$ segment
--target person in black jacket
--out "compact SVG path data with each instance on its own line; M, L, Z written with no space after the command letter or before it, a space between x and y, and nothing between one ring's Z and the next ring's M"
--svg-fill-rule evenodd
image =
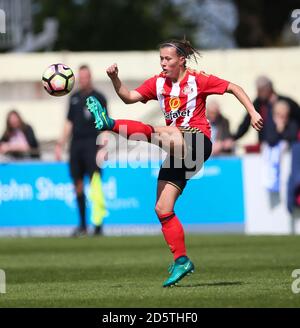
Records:
M33 130L32 127L24 122L20 115L16 110L11 110L7 115L6 126L5 131L0 141L0 154L8 155L14 159L35 158L40 158L39 145Z
M86 107L86 98L89 96L95 96L100 100L102 105L107 109L107 101L103 94L95 90L93 86L91 71L87 65L83 65L79 68L78 77L80 89L71 96L70 103L61 138L57 142L55 151L57 160L61 160L63 148L69 139L71 140L70 147L70 173L75 187L76 197L80 219L79 225L72 234L73 237L79 237L87 235L86 212L86 199L84 189L84 178L87 174L91 183L91 189L94 185L97 190L93 193L97 199L92 201L93 211L94 235L101 235L103 232L103 218L105 214L104 201L102 196L100 170L96 162L96 157L98 150L96 140L99 134L94 127L94 119Z
M294 121L297 125L299 130L300 124L300 108L298 104L293 100L291 98L280 95L277 94L274 90L272 82L270 79L264 76L260 76L256 81L257 93L257 98L253 101L254 106L257 111L262 117L265 123L263 129L259 131L259 143L266 141L266 134L267 128L269 124L274 125L274 122L272 116L272 109L275 102L282 100L288 103L290 110L290 119ZM247 132L250 125L250 118L247 114L239 126L237 132L233 135L234 141L240 138Z

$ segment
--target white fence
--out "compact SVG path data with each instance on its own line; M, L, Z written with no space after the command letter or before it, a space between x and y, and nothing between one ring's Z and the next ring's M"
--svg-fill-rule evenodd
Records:
M69 52L51 53L16 54L0 54L0 132L4 128L6 112L12 108L19 109L27 121L33 125L40 140L56 139L61 131L68 101L68 96L57 99L46 95L41 84L41 76L45 68L52 63L63 62L76 70L80 64L87 63L92 69L96 86L104 92L108 98L110 111L113 117L136 119L157 125L165 124L157 103L153 101L145 105L140 103L128 106L123 104L117 97L105 72L106 67L115 62L119 65L120 77L133 88L137 86L145 79L156 74L160 71L158 51L150 51L146 52L133 52L73 53ZM255 95L255 87L254 82L258 75L267 74L274 82L275 87L279 93L290 96L300 103L300 96L298 79L300 68L300 47L292 48L268 49L227 50L209 51L203 52L197 68L231 81L241 85L253 99ZM245 110L231 94L223 96L217 96L225 115L230 119L232 131L235 131L238 125L245 114ZM250 143L256 141L257 134L252 130L243 138L242 143Z

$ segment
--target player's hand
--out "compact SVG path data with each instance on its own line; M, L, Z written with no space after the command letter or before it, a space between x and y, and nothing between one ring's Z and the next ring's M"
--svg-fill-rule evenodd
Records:
M260 131L263 127L263 120L261 116L258 112L255 111L251 116L251 124L254 129L258 131Z
M109 66L106 71L108 76L109 76L109 78L113 80L114 79L118 77L118 69L117 64L112 64L114 65Z

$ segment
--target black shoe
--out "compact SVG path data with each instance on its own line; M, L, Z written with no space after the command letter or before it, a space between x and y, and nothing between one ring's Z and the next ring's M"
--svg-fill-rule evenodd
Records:
M82 227L79 227L75 229L72 234L71 237L83 237L87 236L87 229Z
M102 236L103 234L103 229L102 225L98 225L100 226L95 226L93 235L96 236Z

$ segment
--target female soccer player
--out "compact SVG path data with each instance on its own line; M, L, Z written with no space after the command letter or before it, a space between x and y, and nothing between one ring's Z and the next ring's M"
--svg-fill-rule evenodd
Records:
M134 90L130 90L123 84L118 75L118 68L116 64L109 67L107 72L119 97L127 104L139 102L145 103L150 100L158 100L166 121L166 126L156 127L132 120L115 120L109 117L95 97L87 97L87 106L96 119L96 127L100 130L111 130L126 137L136 134L144 134L148 141L158 143L163 149L167 149L169 153L159 172L155 211L161 223L164 237L173 255L174 262L169 269L170 277L163 283L163 287L173 286L185 276L194 271L194 264L187 256L185 244L183 227L174 211L175 203L185 187L188 180L199 171L202 165L210 156L212 145L210 139L211 132L209 123L206 118L205 107L207 95L230 93L234 95L246 109L250 116L252 127L259 131L263 125L262 118L256 111L248 96L240 86L214 76L193 70L187 67L187 60L193 57L197 62L198 51L186 40L173 40L160 44L160 64L163 72L147 80L140 86ZM186 158L196 159L196 164L192 169Z

